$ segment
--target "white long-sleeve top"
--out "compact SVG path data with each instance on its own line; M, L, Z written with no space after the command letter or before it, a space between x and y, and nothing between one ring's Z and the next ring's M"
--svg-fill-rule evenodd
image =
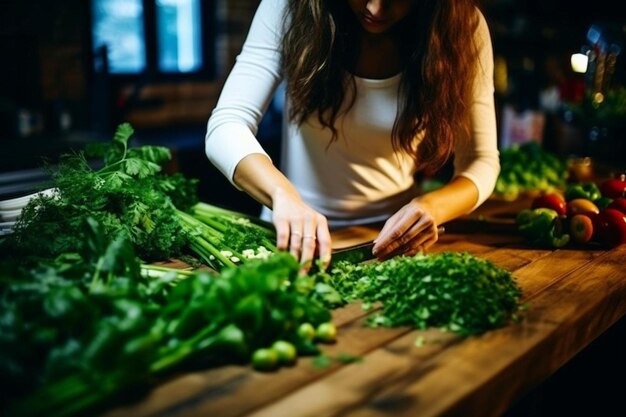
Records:
M337 118L338 139L328 147L332 135L329 129L322 128L315 115L300 125L286 121L283 128L282 149L280 168L310 206L326 216L331 227L384 220L417 195L417 188L414 183L415 164L411 156L392 147L391 132L396 117L400 74L387 79L367 79L356 77L356 99L351 109ZM282 79L280 48L283 14L287 0L262 0L255 15L246 40L208 122L205 144L206 156L234 185L233 176L238 163L246 156L256 153L267 155L255 136L262 116ZM478 200L474 208L483 203L492 193L500 169L494 104L493 59L489 30L483 16L477 34L480 47L479 67L471 110L472 130L470 140L458 141L454 151L454 175L472 180L478 191Z

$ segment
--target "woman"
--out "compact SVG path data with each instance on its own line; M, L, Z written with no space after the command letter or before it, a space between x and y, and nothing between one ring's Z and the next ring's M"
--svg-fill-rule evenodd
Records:
M316 255L327 265L332 255L329 228L385 220L372 252L380 259L402 254L412 255L429 247L438 240L437 226L473 210L492 193L499 170L493 91L493 59L488 25L472 0L261 0L244 46L207 124L206 151L208 158L236 186L270 209L279 249L289 249L306 268ZM281 170L276 167L254 137L259 122L277 86L285 79L287 121L284 128ZM453 155L455 172L449 183L437 190L419 196L413 175L418 171L435 172Z

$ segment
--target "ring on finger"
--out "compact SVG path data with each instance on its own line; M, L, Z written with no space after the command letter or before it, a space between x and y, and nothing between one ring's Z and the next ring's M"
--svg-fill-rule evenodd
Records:
M291 234L292 237L300 237L303 235L300 232L296 231L292 231Z
M304 234L303 239L311 239L315 241L316 240L316 236L312 235L305 235Z

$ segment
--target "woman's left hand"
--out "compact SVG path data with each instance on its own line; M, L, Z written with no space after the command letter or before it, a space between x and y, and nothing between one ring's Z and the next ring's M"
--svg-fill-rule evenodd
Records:
M386 221L381 231L375 241L373 252L378 259L386 259L395 256L402 255L411 256L424 251L434 244L438 239L438 228L434 218L428 206L416 199L414 199L403 207Z

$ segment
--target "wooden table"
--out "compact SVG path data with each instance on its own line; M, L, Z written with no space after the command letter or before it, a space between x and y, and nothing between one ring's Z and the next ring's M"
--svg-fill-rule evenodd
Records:
M416 331L407 328L373 329L363 326L366 315L357 303L334 311L334 321L339 328L337 344L323 346L324 353L330 357L346 354L362 357L362 362L347 364L332 360L329 367L315 367L312 358L300 358L296 365L273 373L258 373L248 367L232 366L186 374L158 386L140 401L107 412L106 417L190 416L249 417L408 416L501 416L517 399L551 375L622 317L626 311L626 245L609 250L596 246L543 250L529 247L510 229L513 214L530 203L522 200L514 204L489 201L472 216L451 224L432 251L467 251L511 271L522 289L528 308L524 321L474 337L466 338L436 330ZM355 228L335 233L336 246L340 246L371 238L376 231L368 228ZM474 221L479 216L493 217L501 221L491 222Z

